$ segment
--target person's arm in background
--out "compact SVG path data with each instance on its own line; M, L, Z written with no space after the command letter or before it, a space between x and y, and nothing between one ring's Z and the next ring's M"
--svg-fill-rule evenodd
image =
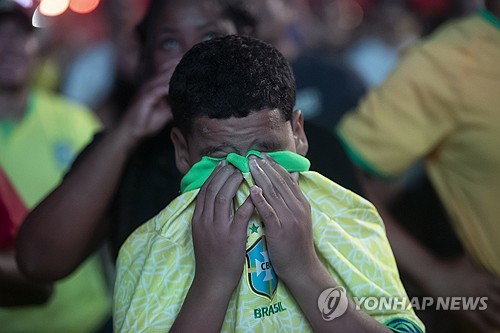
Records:
M142 88L123 119L118 126L108 131L104 136L71 171L57 188L28 215L19 232L16 244L16 257L21 271L31 278L44 281L54 281L66 276L79 266L104 238L109 227L103 219L119 185L122 174L130 154L143 138L156 133L171 120L171 113L163 98L167 95L170 77L177 63L177 60L167 64L158 76Z
M22 306L43 304L47 301L52 293L52 285L31 281L21 274L15 260L14 243L17 231L27 212L25 205L5 172L0 165L0 307Z
M52 285L48 283L47 284L34 282L29 280L19 272L17 265L15 261L15 256L13 250L0 250L0 307L22 306L31 305L39 305L48 301L52 293Z
M488 307L485 311L463 311L462 313L468 321L475 325L479 332L492 332L494 327L500 328L500 321L498 314L500 310L500 280L474 264L472 260L466 255L458 259L452 260L446 260L438 257L428 249L404 228L397 220L390 208L393 201L402 190L396 180L390 181L371 176L358 168L359 178L364 194L377 208L384 222L389 240L399 267L404 272L420 286L425 292L434 297L447 296L460 296L483 297L489 294ZM496 289L496 293L491 292Z

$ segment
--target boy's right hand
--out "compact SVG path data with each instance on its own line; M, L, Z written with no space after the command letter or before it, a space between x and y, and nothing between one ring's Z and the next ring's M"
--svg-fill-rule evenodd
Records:
M165 98L168 94L170 79L180 59L178 58L165 63L163 67L155 77L141 87L130 107L128 109L123 119L119 125L118 129L123 135L126 140L132 147L145 137L153 135L159 132L173 118L171 110Z
M226 165L226 161L221 161L202 187L198 195L192 222L193 241L196 265L195 281L224 292L232 292L240 280L245 262L247 226L255 207L249 197L239 208L232 217L232 202L243 179L242 172L230 165Z

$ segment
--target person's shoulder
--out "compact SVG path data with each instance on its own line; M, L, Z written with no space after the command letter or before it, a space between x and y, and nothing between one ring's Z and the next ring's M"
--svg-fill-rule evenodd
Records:
M461 82L464 77L463 73L464 69L471 65L471 58L477 56L479 48L470 46L480 44L483 39L483 23L478 14L473 14L468 16L452 19L444 23L430 34L422 38L409 46L402 51L402 58L397 68L390 77L394 77L401 78L405 81L409 78L417 77L419 82L424 86L428 85L429 77L433 77L435 82L440 81L440 84L456 86L457 82Z
M122 246L124 248L132 249L137 252L137 248L148 246L155 246L154 243L165 243L174 244L177 246L184 247L190 244L190 234L191 230L190 222L194 209L193 204L198 191L196 190L179 195L155 216L134 230L130 236L126 240Z
M41 89L34 89L32 92L33 103L36 103L38 107L42 107L51 110L68 112L72 112L91 113L92 111L87 107L76 102L74 102L67 98L62 95L49 91Z
M43 90L36 90L32 90L30 103L33 110L43 118L52 121L59 123L63 122L70 127L77 123L79 129L89 128L93 132L97 131L102 126L98 118L92 110L80 104L74 102L58 94Z
M422 40L421 47L428 52L434 51L437 54L443 52L443 48L452 49L459 51L465 55L468 55L471 50L471 44L473 44L484 39L492 29L486 20L482 17L480 13L475 13L463 17L452 19L446 22L439 27L430 35Z
M56 116L72 117L94 122L99 122L97 117L93 112L93 111L85 106L70 100L62 95L43 90L33 90L31 98L32 99L32 103L36 109L49 115Z

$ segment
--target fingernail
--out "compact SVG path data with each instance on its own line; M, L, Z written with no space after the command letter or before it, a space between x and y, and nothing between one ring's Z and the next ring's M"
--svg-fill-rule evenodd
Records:
M251 187L250 190L252 194L257 195L260 193L261 193L261 191L260 187L259 187L256 185L255 185Z
M274 164L275 162L275 161L269 154L265 153L263 153L264 159L270 162L272 163L270 164Z

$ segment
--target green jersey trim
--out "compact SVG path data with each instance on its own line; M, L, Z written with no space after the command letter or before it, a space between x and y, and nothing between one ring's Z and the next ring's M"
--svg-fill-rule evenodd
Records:
M225 158L217 158L206 156L202 157L200 161L193 165L186 175L181 179L181 193L183 193L200 188L205 182L221 160L225 159L230 164L239 169L243 173L251 172L248 164L250 155L253 155L262 159L261 152L251 150L244 156L233 153L228 154ZM308 171L310 167L310 163L308 159L290 151L278 151L268 153L276 162L290 172L299 172Z
M389 180L393 178L393 177L383 172L368 162L355 150L351 146L348 141L338 129L336 134L345 150L349 158L353 163L366 172L379 178L385 179Z
M499 29L500 29L500 19L487 9L481 9L479 12L480 16L486 20L494 26Z

